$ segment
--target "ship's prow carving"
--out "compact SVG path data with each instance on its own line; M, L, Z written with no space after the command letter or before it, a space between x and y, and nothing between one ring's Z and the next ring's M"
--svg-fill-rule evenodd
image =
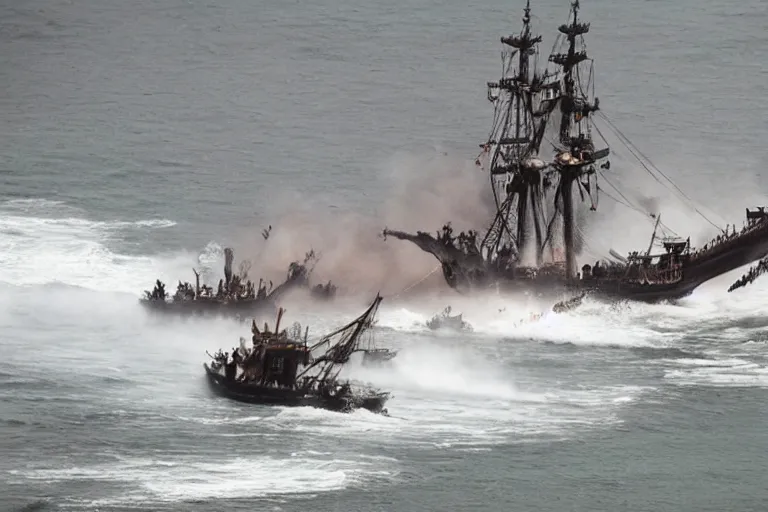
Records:
M391 236L397 239L412 242L424 251L433 255L441 264L444 276L451 286L460 290L471 287L482 286L484 282L485 268L485 262L477 246L475 231L460 232L458 236L453 236L453 230L450 224L445 224L435 237L428 233L419 231L415 235L403 231L384 229L383 234L384 238Z

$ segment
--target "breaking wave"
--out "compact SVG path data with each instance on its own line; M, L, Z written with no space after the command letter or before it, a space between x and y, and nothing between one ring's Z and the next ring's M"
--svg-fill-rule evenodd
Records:
M81 435L83 425L117 436L115 455L110 459L82 439L66 440L65 456L22 463L31 457L24 446L14 446L7 456L13 467L6 475L11 484L48 486L82 482L85 496L74 498L74 506L92 508L219 498L264 498L386 485L407 477L407 457L402 450L487 450L499 445L578 438L590 431L621 427L634 404L666 400L670 389L693 386L768 388L765 329L768 325L768 287L762 280L731 294L724 293L733 276L723 276L677 304L608 304L587 298L579 308L563 314L551 313L551 305L532 299L512 299L494 295L470 301L452 293L386 297L380 312L376 343L400 351L387 367L369 368L355 358L343 374L390 391L389 417L358 411L346 415L308 408L252 408L214 399L206 393L201 367L206 352L235 345L248 326L223 319L158 319L147 316L134 299L104 292L138 292L158 278L173 282L199 264L215 269L221 266L222 248L212 242L199 255L189 251L151 255L120 254L114 241L137 232L173 228L172 220L95 221L61 203L45 201L13 201L0 204L0 304L6 355L0 365L0 399L16 400L17 410L5 419L5 429L70 425L72 436ZM286 321L307 324L315 336L356 316L371 299L367 295L307 309L289 306ZM469 333L432 332L425 322L449 305L475 328ZM39 345L57 339L57 360L39 359ZM88 486L100 486L99 501L88 500ZM230 446L249 446L228 457ZM45 401L46 415L38 415L39 401ZM148 441L155 435L163 439L161 447ZM80 449L73 458L71 445Z
M256 498L279 495L324 492L345 488L365 480L367 476L390 477L396 475L396 470L384 470L365 460L349 460L334 458L330 453L298 452L287 458L277 458L266 455L242 456L231 458L210 457L205 459L184 458L171 460L118 457L118 462L84 466L67 467L59 469L10 470L11 479L40 480L50 483L84 481L115 485L124 490L110 499L78 501L80 505L95 507L146 502L168 502L191 501L216 498Z
M0 283L19 286L61 284L103 291L138 293L158 278L173 279L188 268L195 255L185 252L170 255L142 256L116 253L109 248L111 241L118 240L131 233L139 231L165 229L175 226L176 222L165 219L143 219L132 221L100 221L87 219L83 212L57 201L31 199L0 202L0 261Z

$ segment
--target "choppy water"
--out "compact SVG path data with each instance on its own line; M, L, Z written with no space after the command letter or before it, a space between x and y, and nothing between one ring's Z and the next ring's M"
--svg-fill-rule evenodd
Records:
M709 283L678 305L609 306L589 301L577 311L518 325L543 306L494 298L471 304L452 298L400 297L383 303L378 336L384 345L401 349L391 368L374 370L352 365L348 373L393 391L389 418L358 411L348 416L315 410L249 407L214 399L205 388L201 367L205 351L234 345L247 329L232 320L171 320L148 316L135 299L157 276L174 283L201 262L219 266L221 244L250 247L285 204L311 203L310 213L358 211L364 220L340 220L337 227L381 229L370 213L398 194L389 174L420 173L423 166L461 168L491 127L483 86L499 72L497 36L518 29L521 4L444 2L376 4L159 1L32 1L0 6L0 305L0 508L12 510L246 510L601 510L764 510L766 499L768 392L768 284L760 282L731 294L724 293L739 271ZM744 205L764 204L767 112L759 97L766 80L768 7L760 0L733 2L621 3L595 0L582 2L584 17L592 21L589 48L598 61L600 105L629 136L720 222L739 222ZM644 244L651 231L648 224L603 199L604 216L592 230L592 248ZM666 224L704 238L707 225L632 173L616 177L639 197L662 205ZM357 314L369 298L346 300L333 309L288 307L288 316L321 331ZM422 323L449 302L476 327L464 336L429 333ZM568 14L566 2L533 2L548 47L557 24ZM397 282L385 255L394 245L345 245L339 236L336 251L363 250ZM440 215L400 203L409 227L437 228ZM420 276L435 265L416 251L404 253ZM328 278L353 270L346 263L317 268ZM426 193L448 194L444 181L429 179ZM296 242L280 247L297 259L308 245ZM453 190L454 210L468 208ZM435 147L450 154L434 162Z

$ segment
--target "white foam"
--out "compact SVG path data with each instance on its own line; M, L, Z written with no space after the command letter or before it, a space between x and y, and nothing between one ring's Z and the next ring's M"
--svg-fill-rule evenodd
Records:
M727 387L768 387L768 368L762 367L753 367L749 368L743 368L723 370L719 370L715 372L701 372L677 370L672 370L665 373L665 378L674 381L678 384L684 386L704 386Z
M380 309L378 317L377 325L390 328L404 332L416 332L428 330L426 323L430 318L423 315L403 307L388 308L384 307Z
M519 390L509 368L491 356L481 356L475 347L447 346L439 342L411 341L409 345L403 347L390 365L379 368L364 368L352 362L341 375L369 382L394 394L387 404L391 417L359 411L343 416L323 410L302 408L286 408L274 417L266 417L261 425L273 424L275 429L284 429L326 437L360 438L364 442L398 446L407 445L432 447L444 443L454 446L480 446L577 435L582 428L601 428L621 421L618 413L624 405L633 401L647 389L628 386L581 389L562 389L549 383L535 383L533 390Z
M175 222L165 219L126 221L93 221L76 215L80 212L59 202L40 200L19 200L0 203L0 261L0 282L15 285L34 285L58 283L105 291L123 291L139 293L143 282L148 287L158 276L171 277L175 270L189 267L188 261L194 261L191 253L162 258L123 255L112 252L106 245L109 240L127 230L165 229L174 226Z
M683 386L747 387L768 387L768 365L758 363L748 359L737 357L719 357L710 359L687 359L667 360L663 361L674 368L665 371L664 378Z
M549 342L582 345L645 347L665 346L679 337L669 332L660 332L678 320L665 314L670 306L635 304L628 308L618 309L611 305L587 299L574 311L563 313L552 313L553 303L536 299L523 299L498 296L490 296L469 301L464 298L453 298L451 305L454 313L462 313L464 319L472 325L474 334L462 333L462 337L472 337L478 341L484 337L496 340L500 337L516 339L530 339ZM448 304L429 299L420 305L400 306L381 313L380 325L407 332L426 332L433 336L442 335L426 329L426 321Z
M118 503L128 503L137 501L170 502L190 501L217 498L243 498L313 492L325 492L344 488L355 483L363 482L368 478L391 478L397 474L397 469L381 461L349 460L320 456L315 452L295 453L286 458L276 458L265 456L200 459L182 458L170 460L129 459L123 458L116 463L58 469L16 470L10 471L11 476L34 480L57 481L74 481L79 480L121 482L133 484L133 488L128 494L109 500Z

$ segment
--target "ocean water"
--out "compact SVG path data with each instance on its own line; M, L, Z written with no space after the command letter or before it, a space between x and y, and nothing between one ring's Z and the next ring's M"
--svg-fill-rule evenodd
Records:
M159 510L512 511L756 511L765 509L768 434L768 281L725 293L742 269L712 281L678 304L608 305L589 300L573 312L528 321L548 305L492 296L469 302L441 288L434 261L414 248L375 237L383 227L436 230L444 221L482 223L488 210L478 204L486 180L472 163L492 124L484 84L500 74L499 37L519 30L522 2L314 2L34 0L0 3L0 420L0 510ZM765 172L768 108L760 98L768 77L768 5L763 0L618 2L583 0L582 17L592 23L587 42L597 70L597 90L603 112L717 224L742 223L744 207L767 204ZM341 283L346 296L332 306L286 303L288 321L301 321L318 334L360 313L377 288L385 292L377 338L381 344L401 350L389 367L370 369L353 362L346 373L393 392L388 416L238 405L210 396L203 377L204 352L233 346L249 329L235 320L158 318L140 309L136 298L156 280L191 280L192 267L210 267L205 278L216 279L224 245L253 262L251 274L278 281L290 261L314 247L321 255L314 278ZM653 180L614 142L612 180L640 210L660 212L669 228L702 243L715 231L688 203ZM621 252L646 245L653 228L645 216L605 197L588 225L585 259L612 247ZM532 5L545 56L568 13L567 1L537 0ZM432 333L423 323L449 303L475 327L469 334ZM259 233L270 224L275 232L266 243Z

